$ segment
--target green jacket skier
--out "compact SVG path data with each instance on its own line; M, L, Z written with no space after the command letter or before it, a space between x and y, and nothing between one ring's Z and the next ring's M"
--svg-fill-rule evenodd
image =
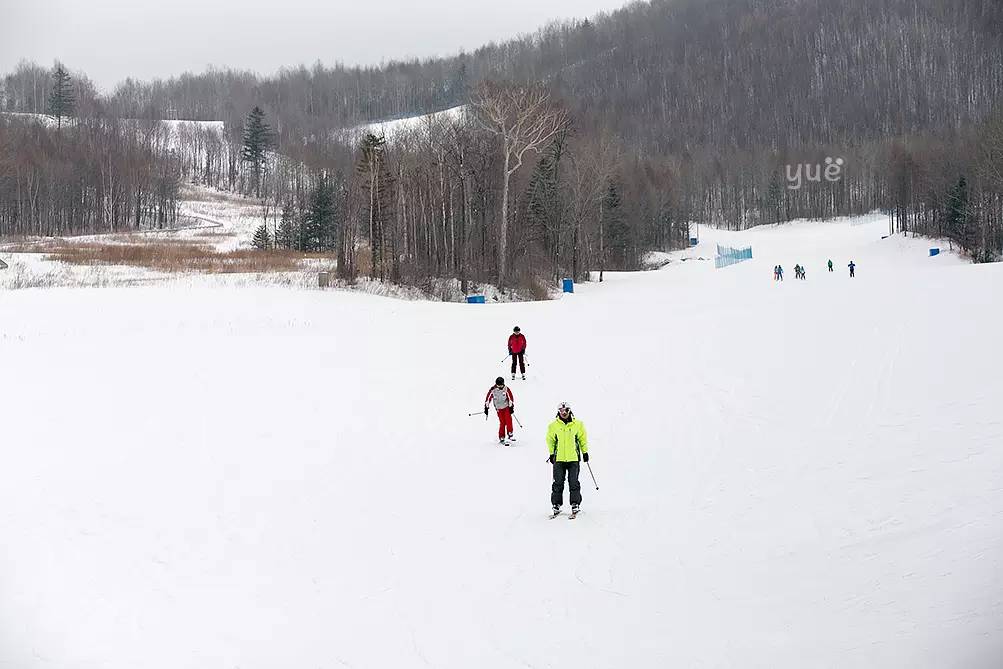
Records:
M563 402L559 404L556 418L548 427L546 439L549 454L548 461L553 467L553 478L551 499L553 515L559 515L563 501L564 481L568 480L572 514L577 514L582 500L581 488L579 480L580 460L589 461L587 434L584 424L574 416L568 403Z

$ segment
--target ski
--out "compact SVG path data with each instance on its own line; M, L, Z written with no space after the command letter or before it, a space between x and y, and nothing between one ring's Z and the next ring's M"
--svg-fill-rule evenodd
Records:
M556 513L552 513L549 517L549 519L553 519L560 515L561 513L561 511L559 509Z
M570 520L574 520L578 514L579 512L576 511L571 513L568 518Z

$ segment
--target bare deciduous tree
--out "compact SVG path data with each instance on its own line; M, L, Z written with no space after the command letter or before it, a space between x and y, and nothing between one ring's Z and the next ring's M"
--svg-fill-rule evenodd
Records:
M567 112L554 103L549 92L541 86L518 85L484 82L479 88L473 102L477 118L482 127L500 139L503 165L502 176L501 217L499 223L498 248L498 285L504 286L506 278L507 242L509 196L511 177L520 169L527 153L538 151L567 123Z
M596 139L578 153L572 153L571 163L572 221L573 232L572 249L572 262L573 274L577 280L580 269L580 262L581 255L580 242L583 238L583 229L591 216L595 214L594 220L599 227L597 237L600 247L598 254L600 260L604 259L602 220L602 201L606 186L616 171L620 160L618 144L608 135L604 134Z

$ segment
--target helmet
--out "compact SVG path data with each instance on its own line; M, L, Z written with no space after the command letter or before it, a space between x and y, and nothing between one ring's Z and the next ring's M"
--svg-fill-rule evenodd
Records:
M499 377L496 378L495 384L498 385L504 385L504 378L499 376Z
M558 406L557 410L560 412L560 411L565 410L571 411L571 406L566 402L561 402Z
M513 331L517 333L521 331L519 326L515 326L513 329Z

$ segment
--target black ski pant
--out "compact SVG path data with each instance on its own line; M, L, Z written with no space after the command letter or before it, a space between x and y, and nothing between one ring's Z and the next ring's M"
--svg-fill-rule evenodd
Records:
M511 368L511 373L514 374L516 373L517 361L520 369L520 373L525 374L524 352L520 352L518 353L512 353L511 356L512 361Z
M579 480L580 464L578 461L568 462L562 462L558 461L553 464L553 480L551 500L553 506L561 506L563 503L563 497L565 477L567 477L570 491L570 501L572 505L580 504L582 500L581 488Z

